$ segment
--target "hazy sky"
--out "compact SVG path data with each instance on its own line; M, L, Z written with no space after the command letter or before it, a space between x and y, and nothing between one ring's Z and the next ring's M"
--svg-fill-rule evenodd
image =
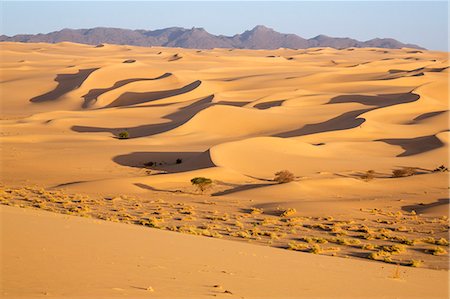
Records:
M203 27L209 32L215 34L233 35L254 27L259 24L267 26L283 33L294 33L305 38L310 38L320 34L336 37L348 37L364 40L380 37L391 37L406 43L414 43L430 49L441 50L448 50L448 5L446 1L390 1L386 2L376 1L353 1L349 2L335 1L308 1L266 2L252 1L248 2L236 1L219 2L213 1L192 2L188 1L177 2L171 1L158 2L154 1L110 1L52 1L48 2L36 1L27 2L21 1L1 1L1 34L12 35L22 33L45 33L66 28L114 27L133 29L158 29L175 26L186 27Z

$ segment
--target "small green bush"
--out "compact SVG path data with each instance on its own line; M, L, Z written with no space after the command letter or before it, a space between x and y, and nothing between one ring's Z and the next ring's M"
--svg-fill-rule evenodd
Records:
M202 177L196 177L192 179L191 180L192 185L196 186L199 191L202 192L212 184L212 180L208 178Z
M119 133L118 136L119 139L128 139L130 137L128 132L127 131L123 131Z

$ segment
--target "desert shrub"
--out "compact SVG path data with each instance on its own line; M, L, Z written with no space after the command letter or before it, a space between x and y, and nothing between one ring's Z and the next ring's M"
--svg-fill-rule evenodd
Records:
M289 208L282 212L280 216L283 217L288 217L293 215L297 213L297 212L295 208Z
M443 165L442 165L438 167L433 170L433 172L447 172L449 171L448 168Z
M176 161L176 164L181 164L182 163L182 159L180 158L179 157Z
M322 253L322 248L319 246L321 245L315 244L311 246L310 245L309 252L310 252L314 254L318 254Z
M375 178L375 171L373 170L369 170L361 176L361 180L362 179L366 181L369 181Z
M391 262L392 261L391 256L391 254L392 253L381 250L376 252L371 252L368 256L368 258L374 260L387 262Z
M404 246L395 244L396 245L386 245L381 247L382 250L386 252L389 252L393 254L397 254L401 253L405 251L405 247Z
M392 177L397 178L402 177L406 177L414 175L417 173L417 169L413 167L403 167L405 168L393 170L392 175Z
M444 249L440 247L435 247L431 249L428 249L424 252L434 255L443 255L447 254L447 251Z
M238 237L246 239L250 239L252 238L252 234L251 236L250 232L246 231L239 231L232 233L231 236L236 237Z
M413 239L409 239L403 236L394 236L390 238L389 239L394 242L398 242L402 244L413 246L417 243L417 241Z
M192 179L191 180L192 185L196 186L199 191L202 192L212 184L212 180L208 178L202 177L196 177Z
M445 246L449 246L449 244L448 240L447 240L444 238L440 238L440 239L435 241L435 244Z
M362 242L357 239L346 238L338 237L333 237L327 240L329 241L329 242L342 245L353 246L360 245L361 243Z
M300 240L310 244L318 243L325 244L329 242L324 238L318 237L302 237L298 239Z
M367 250L375 250L379 247L373 244L367 243L365 245L364 243L361 247L362 249Z
M288 243L288 249L298 251L305 251L309 249L309 246L305 244L300 243L293 241Z
M127 131L123 131L119 133L118 136L119 139L128 139L130 137L128 132Z
M252 207L250 209L250 214L253 215L258 215L263 213L263 209Z
M287 170L283 170L276 173L275 172L275 176L274 181L275 181L281 184L284 183L288 183L294 181L295 177L294 174Z
M411 261L407 261L405 264L405 266L416 267L420 267L421 265L421 261L419 260L409 260Z

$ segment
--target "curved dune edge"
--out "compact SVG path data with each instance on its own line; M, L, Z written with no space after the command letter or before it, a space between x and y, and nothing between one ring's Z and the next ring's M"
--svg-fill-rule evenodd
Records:
M117 134L123 131L127 131L130 135L130 139L135 138L146 137L170 131L182 125L187 122L201 111L211 106L215 105L212 101L214 98L214 94L192 101L189 105L184 106L169 114L163 116L161 117L170 121L166 122L154 124L142 125L131 127L117 127L113 128L82 126L76 125L71 127L71 130L81 133L110 132L108 133ZM144 109L149 107L140 107Z
M81 107L86 108L87 108L97 101L97 98L103 94L110 91L121 87L126 85L127 84L140 81L150 81L163 79L172 75L171 73L164 73L163 75L153 78L133 78L121 80L114 83L111 87L98 89L92 89L86 94L82 96L84 100L83 106Z
M133 226L8 207L0 207L2 222L2 295L9 297L39 297L45 295L53 298L82 297L108 298L117 296L171 298L208 298L228 290L235 296L247 298L259 298L263 297L286 298L295 294L295 298L336 298L336 294L349 298L385 297L406 298L448 298L448 272L423 269L401 268L399 278L395 279L395 266L370 262L327 257L214 239L186 235ZM322 287L325 280L328 287ZM147 291L150 286L154 292Z
M404 149L404 152L398 155L398 157L403 157L421 154L430 151L443 147L444 143L438 138L434 135L430 135L428 136L424 136L413 138L406 139L402 138L394 139L380 139L374 141L381 141L393 145L399 146Z
M56 100L65 94L80 87L83 83L89 76L90 74L99 69L100 68L91 68L89 69L80 69L77 73L73 74L58 74L54 80L58 83L57 87L53 90L44 94L31 98L29 102L38 103Z
M104 108L120 107L124 106L128 106L145 103L170 97L190 92L200 86L202 82L200 80L196 80L196 81L177 89L168 90L147 92L143 93L127 92L123 94L118 98L111 103L105 106Z

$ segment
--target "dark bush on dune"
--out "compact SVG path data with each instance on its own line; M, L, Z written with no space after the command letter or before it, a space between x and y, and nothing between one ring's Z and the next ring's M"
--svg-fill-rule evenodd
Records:
M406 177L411 176L417 174L417 169L413 167L403 167L405 168L393 170L393 172L392 177L397 178L402 177Z
M275 181L281 184L284 183L288 183L294 181L295 177L294 174L287 170L283 170L276 173L275 172L275 176L274 181Z
M438 167L433 170L433 172L447 172L449 171L448 168L443 165L442 165Z
M192 179L191 180L192 185L196 186L199 191L202 192L212 184L212 180L208 178L202 177L196 177Z
M361 176L362 179L368 181L369 181L375 178L375 171L373 170L369 170Z
M119 139L128 139L130 137L128 132L127 131L123 131L119 133L118 136Z

